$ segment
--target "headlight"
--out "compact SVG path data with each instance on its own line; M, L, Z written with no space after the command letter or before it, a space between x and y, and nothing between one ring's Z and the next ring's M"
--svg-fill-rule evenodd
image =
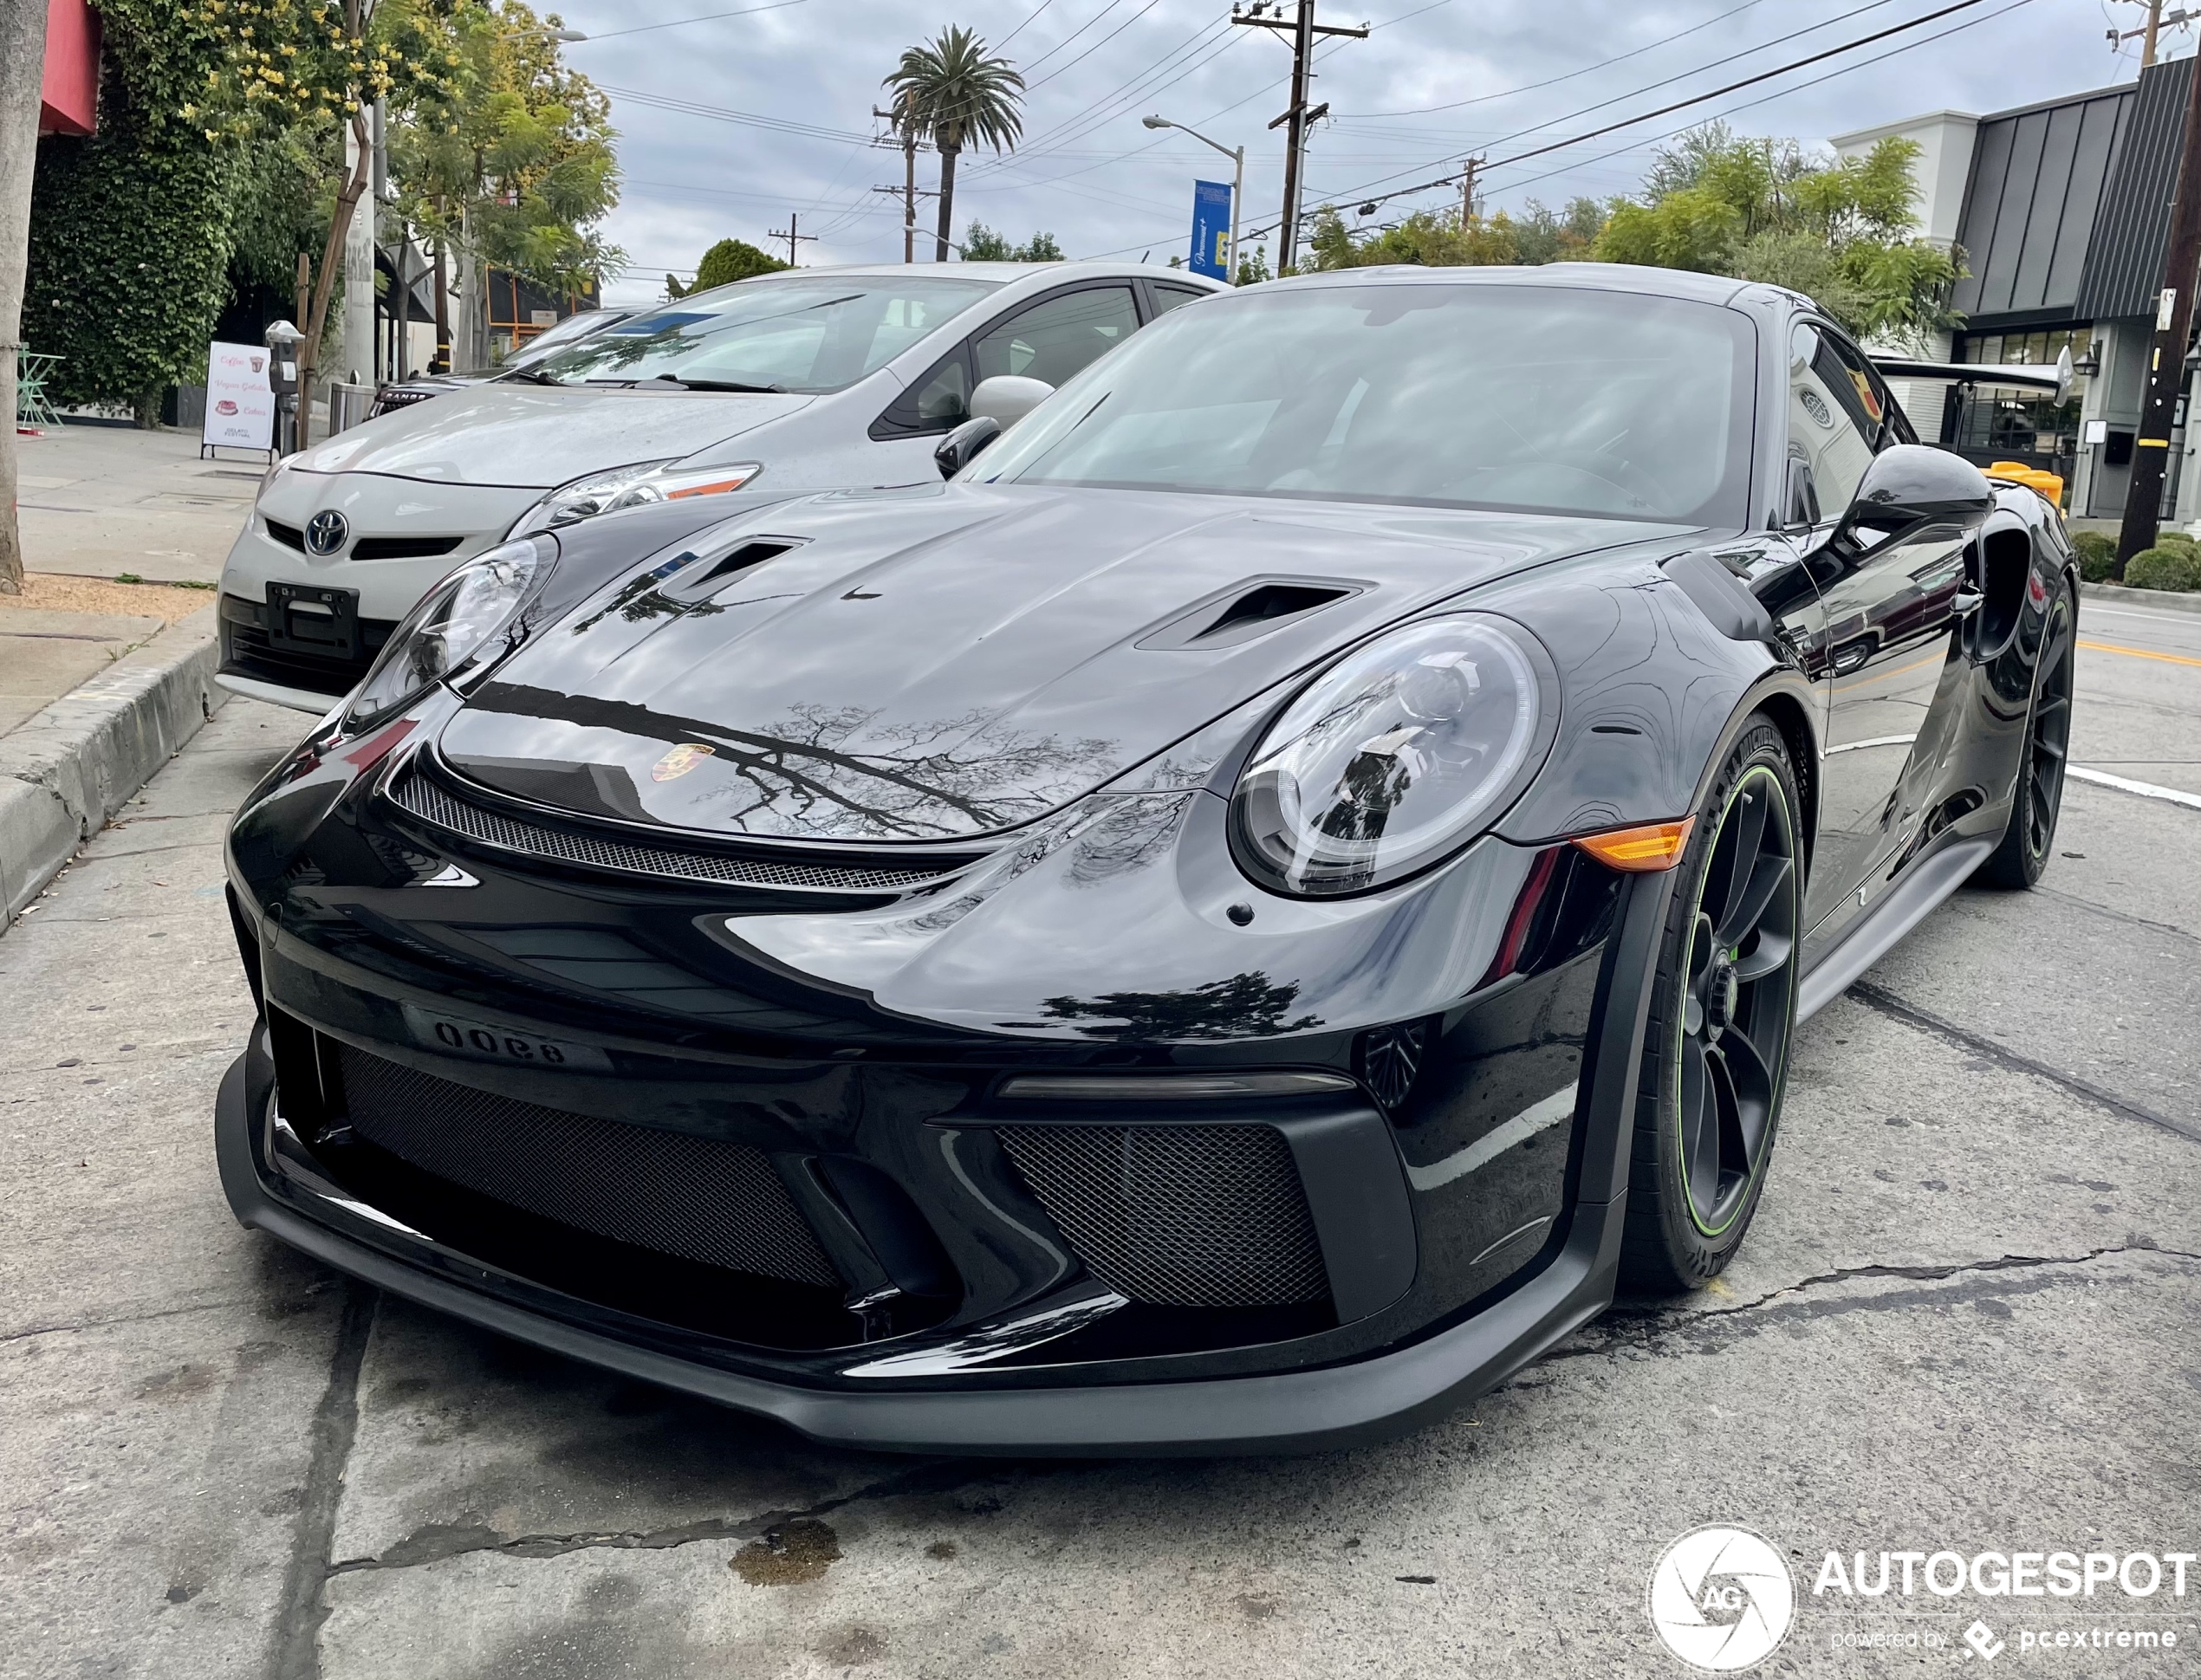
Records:
M356 730L397 710L474 658L511 627L545 562L533 540L510 542L461 566L431 589L392 636L347 706L347 726Z
M1385 885L1433 864L1461 848L1501 814L1540 764L1552 733L1545 720L1555 713L1556 679L1546 654L1527 632L1495 616L1457 615L1413 624L1365 645L1321 676L1269 727L1242 773L1233 797L1232 846L1247 873L1274 891L1301 896L1334 896Z
M752 463L674 470L677 462L663 461L638 464L586 476L552 491L522 520L516 533L563 526L599 514L652 503L730 492L741 489L761 471L761 465Z

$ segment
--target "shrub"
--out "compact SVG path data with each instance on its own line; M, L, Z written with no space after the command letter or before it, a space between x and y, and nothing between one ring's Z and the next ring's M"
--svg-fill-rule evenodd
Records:
M2178 546L2160 545L2139 552L2126 563L2124 582L2131 587L2171 591L2201 591L2201 549L2190 542Z
M2071 544L2080 561L2081 577L2087 582L2113 581L2116 574L2116 542L2113 537L2101 532L2082 531L2072 535Z

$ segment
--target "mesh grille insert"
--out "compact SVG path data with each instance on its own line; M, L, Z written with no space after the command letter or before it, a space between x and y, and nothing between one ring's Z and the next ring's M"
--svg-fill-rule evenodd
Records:
M424 1074L344 1045L340 1061L350 1123L357 1134L424 1171L521 1210L613 1240L755 1275L832 1288L841 1281L764 1153L754 1147L595 1118L514 1099Z
M1291 1305L1328 1299L1327 1272L1289 1143L1267 1125L1049 1125L1003 1126L997 1135L1019 1174L1095 1276L1133 1301L1165 1306L1242 1307Z
M859 866L734 856L641 843L594 832L554 828L482 807L455 796L410 766L393 782L389 795L401 808L442 830L503 848L600 868L697 880L783 888L873 892L905 890L950 872L935 864L921 867Z

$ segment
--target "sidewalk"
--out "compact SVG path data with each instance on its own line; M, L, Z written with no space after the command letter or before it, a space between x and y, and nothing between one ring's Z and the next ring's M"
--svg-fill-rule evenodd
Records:
M0 924L32 898L48 879L194 733L227 697L214 686L214 581L250 506L263 470L250 461L201 462L193 433L70 425L18 440L25 591L0 597Z
M266 464L257 454L229 450L220 460L200 460L198 434L188 431L145 431L126 427L67 425L18 438L20 522L29 570L111 579L126 573L151 580L215 582L232 542L245 523Z

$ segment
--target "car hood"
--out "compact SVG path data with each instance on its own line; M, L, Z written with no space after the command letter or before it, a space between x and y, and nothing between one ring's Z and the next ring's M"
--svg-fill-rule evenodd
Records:
M455 714L439 737L443 759L463 775L508 794L589 814L724 834L867 843L955 841L1025 823L1103 784L1378 627L1469 587L1568 554L1682 535L1688 528L1614 521L1139 492L961 484L913 491L846 493L758 510L680 550L600 593L524 645ZM710 574L767 539L795 546L712 581Z
M678 458L798 411L815 399L795 395L627 391L616 388L559 387L495 380L457 388L432 401L412 404L354 427L304 452L292 470L318 473L366 472L434 482L549 490L587 473L644 461Z

